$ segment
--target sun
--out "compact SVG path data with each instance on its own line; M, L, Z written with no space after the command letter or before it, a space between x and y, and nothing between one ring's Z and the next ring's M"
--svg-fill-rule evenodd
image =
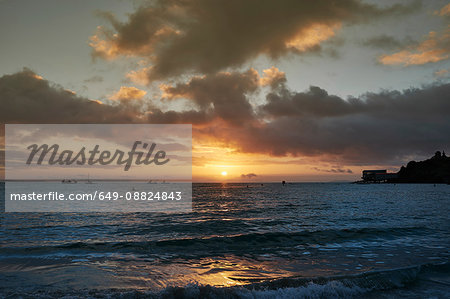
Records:
M227 176L227 172L226 171L222 171L221 174L223 176Z

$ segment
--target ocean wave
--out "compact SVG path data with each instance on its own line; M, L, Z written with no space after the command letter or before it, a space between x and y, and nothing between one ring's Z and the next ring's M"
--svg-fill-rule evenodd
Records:
M158 291L140 290L115 289L95 290L91 289L73 290L16 289L5 292L0 291L5 297L40 298L151 298L259 298L378 298L394 298L401 294L408 294L408 288L414 288L414 293L418 299L425 294L430 294L430 289L434 298L444 298L450 295L450 284L448 279L450 274L450 263L427 264L405 268L388 270L367 272L356 275L307 278L301 277L291 277L238 286L226 287L217 287L192 283L182 286L172 286Z
M22 253L26 255L53 252L67 251L108 252L113 251L141 253L157 253L161 251L186 252L214 252L215 254L222 253L240 253L244 248L252 247L256 253L261 248L289 248L300 245L324 245L330 243L335 243L351 241L375 241L391 239L398 237L403 237L409 234L416 235L426 235L430 231L424 227L399 227L397 228L370 228L348 229L313 231L291 232L279 232L251 233L227 236L218 236L200 237L145 241L99 242L76 242L59 245L49 246L19 247L0 247L0 255L5 256L10 254L19 255Z

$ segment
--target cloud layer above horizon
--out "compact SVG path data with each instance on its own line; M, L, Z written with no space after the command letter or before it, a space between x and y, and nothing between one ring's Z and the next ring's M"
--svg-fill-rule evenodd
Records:
M368 93L358 98L343 99L337 96L328 94L326 90L313 86L302 92L292 91L286 85L286 79L279 70L272 69L261 76L253 69L243 72L219 73L212 77L194 77L188 82L164 87L166 100L183 97L195 103L195 109L180 111L163 111L149 103L138 101L130 104L130 100L114 101L110 104L102 104L76 95L39 77L32 71L26 69L21 72L0 77L0 104L3 108L0 113L0 118L7 123L193 123L193 137L198 142L210 142L234 148L237 152L266 154L272 156L307 156L339 161L345 165L358 165L378 163L388 163L400 158L416 155L428 155L437 149L450 147L448 136L450 129L449 113L450 109L450 84L436 85L401 91L385 91L378 93ZM267 89L266 101L259 105L251 105L252 96Z

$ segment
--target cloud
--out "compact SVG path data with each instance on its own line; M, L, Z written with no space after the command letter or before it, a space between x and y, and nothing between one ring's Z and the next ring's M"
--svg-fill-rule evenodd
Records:
M318 87L312 87L304 92L295 92L285 88L280 88L267 94L267 103L259 107L258 124L243 124L239 130L232 130L226 127L210 125L205 133L222 141L230 147L234 147L238 151L249 153L260 153L276 156L303 156L316 157L320 159L337 161L351 165L391 162L408 156L421 155L427 156L437 148L446 148L450 146L450 141L447 136L450 129L450 122L447 111L450 111L448 96L450 92L450 84L428 86L420 89L410 89L402 91L384 91L377 93L368 93L358 98L350 98L346 100L334 95L330 95L324 90Z
M440 10L439 11L435 11L435 14L439 16L445 17L446 16L450 16L450 3L446 5Z
M0 78L0 117L2 123L129 123L184 123L203 124L212 121L213 115L203 111L188 110L180 112L172 111L163 111L150 105L145 107L129 101L115 101L113 105L105 104L98 101L80 97L66 90L62 87L46 80L32 71L26 68L22 71L11 75L5 75Z
M52 84L27 68L22 71L11 75L5 75L0 78L0 118L3 123L123 123L136 122L139 111L134 107L126 105L119 105L113 106L100 104L99 102L80 97L64 89L60 86Z
M270 86L273 88L275 88L280 85L284 84L287 80L284 72L281 71L277 68L273 66L271 68L263 70L263 75L260 80L260 84L264 86Z
M433 77L440 78L444 78L449 76L449 70L447 69L442 69L435 71L433 75L435 76Z
M107 60L111 60L121 53L120 49L115 43L110 40L109 34L107 34L107 30L104 30L102 26L97 26L97 33L91 36L89 44L94 50L93 55L94 58L99 57ZM105 36L105 39L102 39L101 36Z
M367 47L379 49L390 50L405 47L405 46L414 44L415 42L410 38L409 37L403 40L400 40L391 36L382 34L384 35L381 35L369 38L361 42L362 45Z
M286 84L270 85L263 104L256 106L250 105L249 100L266 89L261 83L263 78L279 78L267 82L285 81L281 71L272 68L261 77L253 69L243 72L225 72L195 77L186 82L165 87L166 101L180 97L186 98L196 107L180 111L165 111L150 105L131 105L130 101L116 101L111 104L101 104L68 92L61 87L39 78L36 74L27 69L15 74L0 77L0 119L5 123L193 123L193 140L219 146L224 145L238 152L265 154L278 157L300 157L307 160L334 162L332 169L347 169L341 165L372 165L376 163L398 163L407 157L427 156L439 149L449 148L450 121L448 117L450 84L433 85L401 91L382 91L345 99L331 94L319 87L312 87L302 92L290 90Z
M135 71L131 71L126 74L126 78L130 80L132 82L136 84L143 85L148 85L151 83L147 75L151 68L149 67L144 67L139 70Z
M320 172L337 173L342 173L353 174L353 171L350 169L335 168L327 169L323 169L315 167L311 168L313 169Z
M306 28L298 34L291 39L286 42L285 45L288 49L294 49L299 52L305 52L310 50L317 49L321 43L329 39L334 36L338 30L342 27L342 23L337 23L333 24L315 24L310 27Z
M241 178L244 179L251 179L257 177L257 175L253 173L250 173L246 174L241 174Z
M405 49L392 54L384 55L380 56L378 60L381 64L388 65L401 65L405 66L416 65L420 65L430 63L434 63L445 60L450 59L450 26L442 33L438 33L433 31L429 33L426 39L417 45L410 46Z
M267 115L274 117L278 117L302 115L322 117L343 115L353 113L361 102L358 100L354 100L355 105L351 105L346 101L337 96L330 95L323 89L312 86L308 91L297 93L290 93L287 89L283 89L284 92L272 92L267 95L267 103L259 108Z
M210 111L198 111L194 110L178 111L163 111L156 108L147 111L147 122L151 123L160 124L185 124L202 125L210 123L214 120L214 114Z
M138 100L143 98L147 93L146 91L133 87L121 86L119 90L108 98L111 100Z
M114 59L120 56L143 57L151 63L145 70L149 81L160 80L187 74L211 74L228 68L241 66L248 61L262 55L272 58L279 58L289 54L299 54L307 52L321 52L323 43L333 37L342 25L365 22L382 17L403 15L418 9L418 2L406 5L397 4L383 8L357 0L344 0L338 1L328 0L308 1L288 0L281 2L268 0L254 1L227 1L192 0L180 1L173 0L163 1L147 1L127 18L127 22L122 22L109 12L100 14L110 22L112 28L98 27L96 33L91 37L90 44L93 56L108 59ZM130 74L131 77L141 78L141 74Z
M104 78L102 76L96 75L94 76L93 76L87 79L83 80L84 83L100 83L104 81Z
M189 99L201 109L205 111L210 111L214 115L231 124L239 124L250 121L254 118L253 109L248 100L248 95L256 91L259 87L260 77L256 70L250 69L245 72L221 72L207 76L200 76L192 78L186 83L179 83L174 86L163 85L162 87L164 94L168 99L181 98Z

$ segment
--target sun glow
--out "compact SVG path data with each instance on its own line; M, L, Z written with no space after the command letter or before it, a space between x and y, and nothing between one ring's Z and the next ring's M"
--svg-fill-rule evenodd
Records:
M226 171L222 171L221 174L223 176L227 176L227 172Z

